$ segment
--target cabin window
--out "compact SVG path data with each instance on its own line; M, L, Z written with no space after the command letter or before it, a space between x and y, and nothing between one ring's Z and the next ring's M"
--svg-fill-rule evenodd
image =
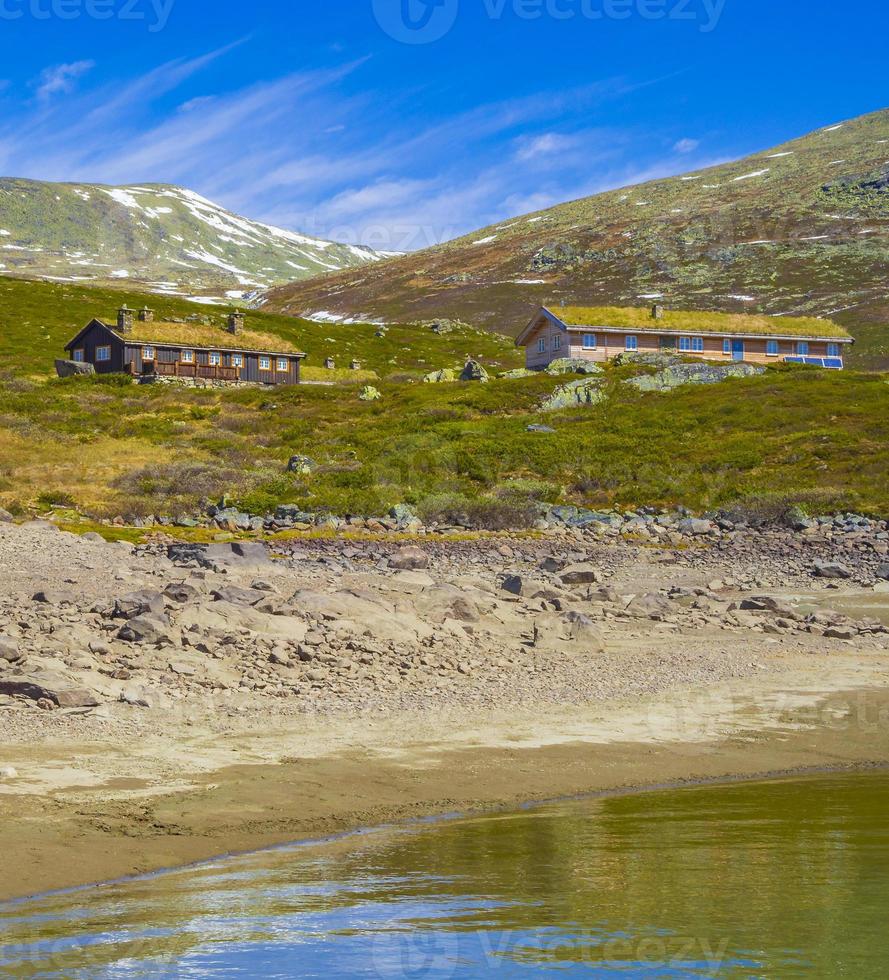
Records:
M767 350L766 352L768 356L778 356L779 352L779 344L777 340L767 340Z
M222 362L222 357L220 353L216 352L211 352L209 355L209 366L221 366Z
M547 349L547 343L546 338L541 337L538 341L538 353L545 353Z
M271 370L271 358L262 355L259 359L259 369L265 371Z
M809 356L809 343L805 341L799 341L796 345L796 351L798 356Z
M827 356L831 358L838 358L841 356L840 349L840 345L836 343L831 343L827 345Z
M85 357L83 349L78 349L73 351L72 357L74 362L80 363L84 362Z
M703 353L705 349L704 338L700 337L692 338L692 351L698 353Z
M690 352L692 348L691 347L691 338L687 337L679 337L679 348L680 352Z
M231 358L231 363L233 367L238 368L243 368L243 355L239 354L233 354Z
M593 350L597 348L597 339L596 335L590 334L584 334L582 345L584 350Z
M558 352L561 348L561 335L556 335L553 339L553 350Z
M142 359L148 361L153 361L155 358L155 349L150 346L144 346L142 352Z
M732 351L732 344L730 339L726 338L723 342L723 353L727 355L731 355Z
M111 360L111 346L98 346L96 349L96 362L107 362Z
M279 358L277 362L277 370L280 372L285 372L289 371L289 360L286 358Z
M638 351L638 337L630 335L626 337L625 344L625 351Z
M181 357L182 362L186 364L194 364L194 351L183 351Z

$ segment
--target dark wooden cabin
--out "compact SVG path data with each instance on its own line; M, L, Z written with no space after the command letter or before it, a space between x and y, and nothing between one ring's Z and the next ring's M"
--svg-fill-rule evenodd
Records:
M226 327L187 322L156 321L152 310L145 308L136 313L125 306L118 312L117 324L113 327L98 319L93 319L66 347L72 361L92 364L98 374L126 373L136 377L175 377L235 383L246 382L274 385L291 385L300 383L300 365L306 355L281 338L245 329L243 313L229 314Z

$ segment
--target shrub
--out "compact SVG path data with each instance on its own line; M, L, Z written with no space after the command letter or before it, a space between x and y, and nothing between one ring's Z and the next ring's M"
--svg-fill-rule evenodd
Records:
M798 516L817 516L848 508L851 504L849 493L833 489L817 489L793 492L777 492L753 494L746 496L722 511L730 520L741 521L757 526L772 524L787 524Z
M458 494L442 494L424 498L418 505L418 513L425 524L434 523L456 525L478 530L516 530L531 527L536 519L535 509L529 501L501 500L489 498L473 498Z

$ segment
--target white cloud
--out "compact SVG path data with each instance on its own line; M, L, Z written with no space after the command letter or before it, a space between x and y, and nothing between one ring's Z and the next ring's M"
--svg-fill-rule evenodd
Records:
M434 244L514 216L621 184L643 172L674 173L676 162L652 160L650 131L572 127L578 119L591 119L602 100L620 98L632 89L616 78L557 93L544 92L430 117L422 97L398 106L378 97L361 76L349 82L365 61L291 74L208 96L195 76L236 47L229 45L196 58L171 60L124 81L107 81L58 101L48 98L0 118L0 170L8 174L43 179L119 184L178 183L250 217L310 234L400 250ZM60 92L88 68L76 69L43 79L53 92ZM702 163L689 148L685 169Z
M700 144L699 140L688 138L683 138L674 144L674 151L681 154L688 154L693 152L699 148Z
M36 93L39 100L46 101L58 94L66 94L72 91L77 79L95 67L95 62L90 60L83 60L75 62L46 68L41 74L37 84Z
M516 155L517 159L521 161L528 161L538 157L556 154L568 149L574 145L575 141L570 137L554 133L546 133L534 137L521 139Z

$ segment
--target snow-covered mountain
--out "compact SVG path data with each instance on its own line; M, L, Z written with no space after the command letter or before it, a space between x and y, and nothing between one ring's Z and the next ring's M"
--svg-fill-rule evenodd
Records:
M325 241L241 217L187 189L169 185L147 184L117 187L88 184L56 183L18 179L0 179L0 274L78 282L133 283L163 294L237 299L278 284L378 261L387 255L367 248Z

